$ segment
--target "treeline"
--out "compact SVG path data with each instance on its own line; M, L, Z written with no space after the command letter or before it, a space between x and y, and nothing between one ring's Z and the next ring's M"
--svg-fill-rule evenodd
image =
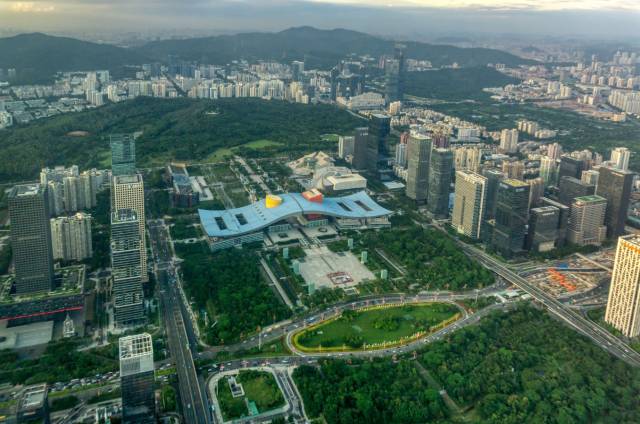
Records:
M438 421L446 417L447 411L437 390L428 387L412 363L404 361L394 365L389 359L377 359L372 362L365 362L349 365L342 361L334 360L322 361L319 369L313 366L303 365L295 369L293 377L303 399L306 413L310 418L323 417L323 422L337 424L374 423L399 423L406 424Z
M79 113L67 114L36 121L25 126L0 131L0 157L5 158L0 164L0 180L34 178L43 166L76 164L82 168L108 166L109 150L108 136L113 133L143 131L136 145L137 165L142 166L154 163L163 164L170 160L202 160L220 148L238 146L255 140L268 139L284 144L278 148L283 151L301 151L314 149L324 133L348 133L361 124L360 120L345 111L329 105L306 105L274 100L269 101L251 98L210 100L178 99L139 98ZM69 135L74 131L87 131L87 136Z
M249 249L239 250L234 249L211 253L205 243L176 244L177 255L184 260L181 269L187 292L196 303L198 309L207 313L208 325L202 325L207 343L212 344L229 344L258 329L289 317L291 312L278 299L264 281L261 275L257 255Z
M469 327L454 333L445 340L430 345L420 358L421 362L436 375L452 397L462 404L473 405L483 423L509 424L530 423L625 423L640 422L640 371L613 357L589 340L554 320L545 313L524 304L512 313L496 313L482 320L480 325Z
M65 340L50 342L47 346L44 353L37 359L20 359L15 351L7 350L0 351L0 383L7 382L13 384L32 384L44 382L51 383L60 381L64 382L97 374L117 370L118 366L117 360L101 355L96 352L78 352L79 341L66 339Z
M450 237L436 229L426 229L416 226L407 229L397 230L388 230L364 233L362 242L370 249L380 248L403 265L408 271L407 279L433 289L440 289L459 290L486 287L494 282L494 277L491 272L464 254Z

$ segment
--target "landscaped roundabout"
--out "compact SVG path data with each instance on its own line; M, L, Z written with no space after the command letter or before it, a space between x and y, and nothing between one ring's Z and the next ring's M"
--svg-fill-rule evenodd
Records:
M463 309L454 303L436 302L409 304L391 304L345 310L339 315L305 328L292 335L291 341L294 349L306 353L341 352L385 349L404 345L427 336L451 324L462 317Z

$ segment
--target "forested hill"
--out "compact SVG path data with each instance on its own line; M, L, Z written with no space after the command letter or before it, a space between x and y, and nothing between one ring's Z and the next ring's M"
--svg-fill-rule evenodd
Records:
M19 82L34 82L45 81L58 71L80 71L104 69L115 71L124 66L144 63L147 59L138 52L107 44L101 44L83 41L66 37L59 37L38 33L31 33L5 38L0 38L0 69L14 68L18 70Z
M109 154L108 135L113 133L143 131L136 144L138 166L154 163L161 166L172 160L204 160L219 149L226 149L259 140L268 140L277 143L279 152L296 154L301 151L335 147L335 142L322 141L321 135L329 133L348 134L363 122L346 111L330 105L306 105L273 100L269 101L254 98L207 100L181 98L168 100L146 97L139 98L78 113L61 115L6 130L0 130L0 180L7 181L34 178L43 166L76 164L82 168L97 166L109 167Z
M194 60L212 63L223 64L237 58L254 59L295 60L306 59L311 69L315 66L327 68L333 66L341 58L350 53L365 54L376 56L393 53L396 41L384 39L360 32L342 29L324 30L308 27L297 27L274 33L251 33L178 40L166 40L149 43L140 49L158 59L172 55L184 60ZM479 66L491 63L504 63L508 65L531 63L530 61L499 50L479 48L461 48L448 45L437 45L411 41L402 43L407 47L406 57L423 60L430 60L434 66L448 65L456 62L461 66Z
M23 81L43 81L58 71L109 69L116 72L124 66L156 61L166 63L170 56L178 60L217 64L226 64L233 60L242 59L255 60L259 59L288 61L305 59L309 68L330 68L346 55L351 53L376 56L392 53L396 42L359 32L341 29L323 30L307 27L298 27L275 33L249 33L177 40L166 40L151 42L140 47L130 49L104 44L93 43L65 37L56 37L38 33L21 35L0 39L0 69L16 68ZM462 48L446 45L438 45L416 42L402 42L407 46L406 57L431 61L434 66L449 65L455 62L464 67L485 65L489 63L503 63L510 65L532 63L530 61L499 50L479 48Z

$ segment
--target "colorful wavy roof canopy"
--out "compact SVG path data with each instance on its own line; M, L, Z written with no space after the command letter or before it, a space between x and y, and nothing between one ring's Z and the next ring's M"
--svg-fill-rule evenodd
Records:
M351 218L358 219L379 217L388 215L392 212L380 206L363 191L348 196L331 198L326 198L320 203L309 201L298 193L278 194L281 204L274 206L271 201L268 208L264 199L247 206L228 210L209 210L199 209L198 211L201 222L208 235L212 237L232 237L254 232L260 230L292 216L303 214L316 214L342 218Z

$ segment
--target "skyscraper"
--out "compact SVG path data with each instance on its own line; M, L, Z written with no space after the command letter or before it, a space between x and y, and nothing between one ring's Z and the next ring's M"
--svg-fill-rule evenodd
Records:
M381 156L386 158L387 154L386 139L390 131L390 117L386 115L378 113L374 113L369 118L367 152L367 170L373 174L377 173L379 160Z
M447 218L449 210L449 195L452 175L453 161L453 154L450 149L440 148L432 150L430 159L427 208L436 218Z
M604 224L607 202L605 198L595 195L581 197L575 198L571 206L570 213L569 226L567 234L567 240L571 243L581 246L590 245L600 245L606 236L606 227Z
M600 171L593 169L585 171L584 172L583 170L581 179L584 183L592 185L595 187L598 184L599 172Z
M605 315L605 321L620 331L627 337L637 337L640 333L640 237L636 235L629 235L618 239L614 265L609 292Z
M624 147L618 147L612 150L610 162L612 163L612 167L614 167L620 170L628 170L631 152L628 148Z
M422 202L426 201L428 195L429 173L429 165L432 145L430 137L418 133L414 133L409 137L407 150L408 154L406 196L418 202Z
M119 354L123 423L150 424L155 423L154 367L152 336L146 333L138 334L119 338Z
M481 234L482 220L484 216L485 204L486 198L487 178L471 171L460 170L456 171L455 198L452 219L452 225L458 232L474 239L479 239Z
M112 186L112 198L111 211L118 211L121 209L131 209L136 212L139 225L139 231L141 236L140 253L142 280L144 282L148 281L147 270L147 259L145 231L144 185L142 177L139 173L134 175L122 175L113 177Z
M487 178L487 188L486 199L485 216L484 218L489 220L495 218L495 212L497 193L499 184L505 177L501 171L497 169L483 169L482 175Z
M355 129L354 142L354 149L352 165L356 170L367 170L367 157L368 135L368 127L360 127Z
M394 58L387 58L384 62L385 84L385 100L387 104L403 99L405 76L404 46L399 44L395 46Z
M142 273L140 255L141 238L138 215L133 209L120 209L111 214L111 251L112 285L112 297L114 304L116 325L124 326L140 322L144 319L143 291L141 277Z
M72 216L68 217L51 218L51 233L54 259L68 260L80 261L91 257L93 253L92 246L92 234L91 227L92 219L91 215L79 212Z
M596 190L596 194L605 198L607 203L605 222L607 229L607 237L614 238L623 235L628 211L634 174L628 171L602 166L599 170L598 184Z
M560 178L559 185L559 191L558 200L563 204L570 206L575 198L592 195L595 193L595 186L587 183L579 179L569 176L564 176Z
M530 209L529 226L525 243L525 249L537 252L544 252L552 250L556 247L557 243L560 214L560 210L553 206L545 206L537 208Z
M8 197L8 206L11 225L11 241L15 270L15 285L16 293L20 294L52 290L54 282L53 261L53 256L49 218L49 203L47 197L46 186L37 183L33 184L16 185L10 191Z
M505 257L510 257L521 252L524 248L525 237L526 233L526 226L528 221L529 193L530 188L529 184L519 180L511 179L506 179L499 183L496 201L495 224L492 241L492 246Z
M556 241L555 247L561 247L565 245L568 226L570 214L570 207L564 205L549 198L544 197L539 201L542 207L548 206L552 206L558 209L559 213L557 226L558 233L558 237Z
M114 176L123 175L130 175L135 174L135 140L132 134L115 134L110 136L110 142L112 157L112 173Z
M352 156L354 152L354 146L355 140L353 136L340 136L338 146L338 155L341 159L345 159L348 156Z
M401 167L403 167L407 166L407 143L401 141L396 145L395 154L395 164Z
M558 180L564 176L570 176L579 179L581 178L582 171L585 170L585 163L582 159L578 159L570 156L562 156L560 160L560 164L558 172Z

